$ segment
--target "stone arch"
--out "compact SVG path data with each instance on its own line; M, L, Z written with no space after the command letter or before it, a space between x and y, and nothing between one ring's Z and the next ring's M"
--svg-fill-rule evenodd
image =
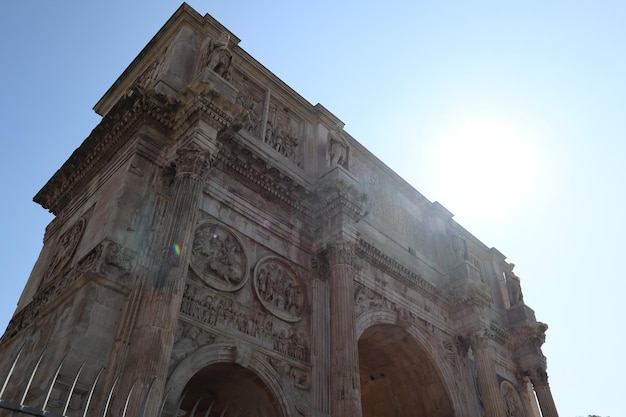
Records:
M233 370L237 366L259 378L276 401L281 416L288 416L295 415L295 408L292 402L282 388L281 378L264 356L253 351L251 347L226 343L221 343L202 347L193 352L181 361L170 374L165 390L168 394L166 403L169 409L174 409L182 397L184 388L194 376L214 365L233 365Z
M362 339L367 330L375 327L382 328L386 327L395 329L388 332L388 337L393 337L394 332L397 335L403 333L415 344L415 348L417 352L424 356L424 362L428 364L441 380L442 388L450 403L451 408L450 415L458 415L464 408L460 395L458 385L458 380L460 377L457 372L448 361L441 345L432 342L440 340L428 335L419 327L413 324L409 325L399 323L398 315L395 311L378 309L366 311L357 318L356 323L356 334L359 341L359 361L361 362Z

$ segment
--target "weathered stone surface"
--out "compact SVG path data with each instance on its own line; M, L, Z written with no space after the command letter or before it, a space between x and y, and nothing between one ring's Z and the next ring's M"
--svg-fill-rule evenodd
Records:
M385 166L345 131L342 121L321 106L312 106L241 49L237 38L215 21L183 4L96 106L103 120L34 198L56 216L46 231L43 248L14 315L0 342L0 380L8 373L19 350L23 347L2 399L17 405L36 361L46 351L26 397L27 404L43 405L49 385L54 389L45 409L61 414L69 397L68 414L101 415L106 408L113 414L164 416L225 415L327 416L387 416L408 415L514 417L537 416L533 388L544 416L556 416L541 348L547 326L536 321L534 313L524 302L520 280L502 253L487 247L454 221L443 205L432 203ZM86 407L90 389L97 379L92 402ZM85 362L74 390L72 382ZM65 356L57 378L54 373Z

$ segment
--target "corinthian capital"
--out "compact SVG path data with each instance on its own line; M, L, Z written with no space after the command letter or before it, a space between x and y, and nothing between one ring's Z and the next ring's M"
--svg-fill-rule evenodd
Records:
M189 148L185 148L177 150L176 167L176 178L187 177L195 178L201 181L205 181L210 166L210 162L207 153L193 147Z
M355 250L354 243L346 241L342 241L331 244L327 249L329 265L330 267L340 265L354 266Z
M485 327L480 327L469 333L468 337L471 345L474 350L488 347L491 339L494 337L493 332L489 328Z
M548 386L548 380L547 367L542 364L533 369L526 372L527 375L535 388L543 386Z

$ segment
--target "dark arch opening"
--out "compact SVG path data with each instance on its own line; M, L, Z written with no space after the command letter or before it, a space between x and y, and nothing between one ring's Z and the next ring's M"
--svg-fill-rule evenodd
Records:
M278 417L282 416L278 402L266 384L252 371L236 364L224 363L210 365L196 373L188 382L184 390L179 415L181 417L191 417L193 412L194 417L204 417L210 408L209 417L219 416L228 417L242 416L261 417Z
M365 330L358 342L362 407L364 417L391 417L402 416L425 417L450 417L454 416L452 403L444 381L431 355L416 339L400 326L382 324L373 326Z

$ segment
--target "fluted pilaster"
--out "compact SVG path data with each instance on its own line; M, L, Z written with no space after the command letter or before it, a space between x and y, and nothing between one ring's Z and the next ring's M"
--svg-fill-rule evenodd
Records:
M493 359L494 355L490 345L490 339L487 331L480 330L470 334L470 341L474 356L476 366L478 387L482 401L486 417L500 417L506 415L506 408L501 393L496 373L495 364Z
M161 228L162 232L156 244L155 255L151 265L139 272L140 285L132 298L141 300L128 324L131 330L125 363L132 363L132 376L125 370L123 364L117 364L121 372L120 388L122 392L134 385L134 391L141 393L131 396L128 406L128 415L139 415L139 408L149 385L155 380L147 405L146 415L156 415L162 398L179 310L182 300L187 267L189 263L197 214L209 165L208 156L196 148L187 148L178 151L175 163L176 169L172 198ZM114 405L113 411L122 406L118 401Z

